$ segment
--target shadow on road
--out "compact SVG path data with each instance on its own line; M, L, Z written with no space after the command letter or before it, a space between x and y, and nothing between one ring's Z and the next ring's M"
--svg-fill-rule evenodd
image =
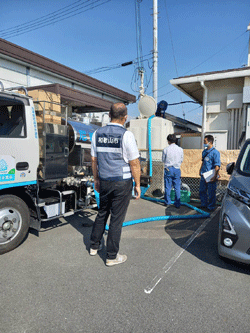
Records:
M186 251L187 251L201 260L209 264L226 269L231 270L250 275L250 266L219 257L217 249L218 226L219 216L219 210L217 210L217 213L190 245L187 247ZM185 247L185 244L202 223L203 223L204 219L188 219L186 220L175 220L167 221L165 228L166 233L170 236L175 243L181 247ZM170 215L195 214L196 212L188 208L189 207L182 206L180 210L173 209L165 215Z
M92 229L93 223L97 214L97 210L93 209L88 209L81 212L77 213L72 216L68 217L64 217L44 222L42 222L41 229L39 232L31 228L28 232L39 237L39 233L42 233L50 231L56 228L60 228L69 225L73 226L77 231L83 235L83 242L85 246L87 252L89 252L90 242L90 237ZM98 254L105 263L106 259L106 250L104 245L102 251L98 251ZM28 233L26 237L28 237Z
M217 247L218 227L219 209L213 218L195 239L186 249L190 254L207 263L225 269L231 270L250 275L250 266L220 258L218 254ZM83 242L87 251L89 251L90 243L90 236L97 211L89 209L69 217L57 219L42 223L42 228L40 232L46 232L55 228L59 228L69 224L73 226L77 231L83 235ZM167 220L166 222L165 231L178 246L183 248L185 244L205 220L206 219L187 219L183 220ZM175 209L172 205L164 211L166 215L193 215L198 212L182 205L180 209ZM105 247L97 253L105 263L106 257L106 248ZM36 231L31 229L30 232L36 235L38 235Z
M83 242L86 248L86 251L89 252L90 244L90 237L94 221L97 214L97 210L90 210L88 211L84 211L75 215L79 218L75 219L72 219L73 221L69 223L78 231L83 235ZM98 254L105 264L106 260L106 249L103 243L103 247L102 250L98 251ZM104 234L105 235L106 234L106 230Z

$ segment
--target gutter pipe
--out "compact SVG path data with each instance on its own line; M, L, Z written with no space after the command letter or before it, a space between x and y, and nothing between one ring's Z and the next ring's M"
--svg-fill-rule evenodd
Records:
M203 148L204 136L205 136L206 128L206 124L207 108L207 100L208 90L206 86L205 85L204 81L199 82L204 90L203 101L203 112L202 123L202 127L201 144L201 149Z

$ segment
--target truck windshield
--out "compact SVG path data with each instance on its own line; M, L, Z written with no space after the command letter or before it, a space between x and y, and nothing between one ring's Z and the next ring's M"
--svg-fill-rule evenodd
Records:
M17 138L27 137L26 136L25 118L24 115L24 106L21 104L17 104L13 105L0 105L0 137Z
M245 151L244 151L239 165L240 169L240 171L247 175L248 176L250 176L250 143L245 147Z

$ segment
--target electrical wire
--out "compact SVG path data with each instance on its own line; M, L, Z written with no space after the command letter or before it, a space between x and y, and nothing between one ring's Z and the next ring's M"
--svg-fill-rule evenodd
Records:
M246 33L249 31L246 31L248 30L244 31L245 32L241 34L232 41L232 42L225 45L219 50L211 56L191 69L187 72L182 75L185 75L189 73L195 69L209 60L226 48L231 45L237 40L241 37Z
M141 20L140 7L140 3L143 1L141 0L135 0L135 5L136 23L136 37L137 53L137 57L139 65L139 69L140 67L142 71L143 70L142 61L143 60L142 55L142 50L141 33Z
M47 19L40 21L36 23L25 26L22 28L17 28L12 32L0 34L0 37L6 39L15 37L20 35L26 33L45 27L59 22L66 19L73 17L89 10L93 10L93 9L111 1L113 0L95 0L88 4L84 4L92 0L88 0L78 6L82 6L80 8L68 11L65 11L54 17L48 17Z
M177 76L177 77L179 76L178 72L176 59L175 54L174 46L173 41L172 34L170 26L170 21L169 19L167 7L166 0L163 2L165 2L165 6L167 19L169 32L170 36L171 45L173 54L175 68ZM185 120L185 113L183 105L182 106L182 111L183 117ZM182 96L180 90L179 92L180 97L181 103L182 101Z
M131 88L134 92L138 92L140 91L139 87L138 82L140 82L140 73L139 75L141 68L137 66L138 67L135 67L133 75L131 81ZM147 82L148 82L147 77L147 73L148 72L144 71L144 81ZM133 83L133 87L132 85ZM147 86L147 83L146 84Z
M241 37L246 33L248 32L246 31L243 32L245 33L242 33L237 37L230 43L225 45L218 51L208 58L203 61L204 62L199 63L199 64L183 74L181 75L183 76L189 73L195 69L209 60L226 48L231 45L237 40ZM166 93L159 96L157 97L161 97L166 95L176 90L177 89L175 89L171 91ZM169 83L166 84L158 88L158 90L163 88L171 84Z
M172 106L182 104L190 103L199 104L199 102L191 101L182 101L180 102L168 104L168 106Z
M138 60L136 59L133 60L128 62L128 64L126 63L119 63L107 66L103 66L98 68L87 71L83 72L88 75L95 74L111 70L119 68L124 67L131 64L138 64ZM152 56L148 58L148 57L150 54L146 55L145 55L143 60L141 61L143 62L147 61L148 62L151 58L152 60Z
M44 18L47 18L56 16L55 14L60 12L62 11L64 12L66 8L69 9L74 8L80 5L74 5L77 3L82 2L82 0L78 0L70 5L64 7L49 14L47 14L37 19L34 19L25 23L21 24L18 25L11 28L4 29L0 30L0 33L14 32L13 31L21 29L27 26L30 26L34 21L37 25L37 23L43 22ZM90 0L85 1L83 2L87 2Z
M5 38L10 38L14 37L45 27L56 23L80 14L89 10L91 10L112 0L107 0L101 3L94 5L94 4L99 2L101 0L96 0L89 4L85 5L80 8L76 10L71 11L64 14L60 14L56 19L50 19L44 20L42 24L34 24L23 29L20 29L23 31L17 30L16 29L16 33L12 32L14 33L5 34L1 37L7 39ZM78 11L81 9L89 6L89 8L82 10Z
M35 21L35 23L27 24L19 25L18 28L14 28L14 30L3 34L2 37L5 38L12 37L14 33L15 34L20 34L28 32L44 26L50 25L67 18L81 13L82 11L79 12L80 9L93 5L95 3L100 1L101 0L97 0L93 2L86 5L85 4L85 3L93 0L87 0L80 4L76 5L72 4L71 10L61 10L63 12L57 14L53 14L60 11L60 10L54 12L51 14L46 15L39 19L32 21ZM75 7L79 7L79 8L72 10ZM66 18L62 18L60 17L65 17L63 16L67 16ZM88 10L93 8L89 8L86 10ZM67 6L63 8L70 7L68 6ZM76 13L74 14L71 13ZM61 18L60 20L58 19Z
M239 57L239 63L242 63L244 61L243 58L247 53L247 51L249 47L250 43L249 44L249 39L243 48L243 50Z
M200 106L191 110L187 111L187 113L193 112L194 111L202 107L202 105L200 105Z
M120 64L116 64L108 66L104 66L94 69L87 71L83 72L88 75L95 74L111 70L116 69L122 67L122 64L118 63Z
M179 76L178 73L177 64L176 60L174 47L173 42L172 33L171 31L169 18L167 8L166 0L164 0L165 4L166 12L167 19L169 32L170 36L170 40L172 49L174 62L175 68L175 69L177 76Z
M175 89L177 88L173 89L170 91L159 96L158 97L158 98L169 94L177 90ZM152 92L151 92L150 95L154 93Z
M148 87L153 75L153 68L151 68L150 76L147 84L145 88L145 93L147 91Z
M142 92L142 87L144 92L145 92L144 82L141 82L143 75L143 81L147 82L146 83L146 88L150 82L151 74L149 80L147 80L147 73L144 67L143 68L143 63L145 60L142 55L142 49L141 34L142 36L141 29L141 19L140 8L140 4L143 0L135 0L135 11L136 37L137 59L138 66L134 69L134 72L131 81L131 89L135 92ZM150 67L149 64L148 62L148 66Z

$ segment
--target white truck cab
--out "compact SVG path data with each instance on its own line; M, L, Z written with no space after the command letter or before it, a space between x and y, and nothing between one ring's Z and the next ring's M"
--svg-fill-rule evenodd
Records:
M9 92L5 93L0 92L0 189L17 186L24 185L36 184L37 178L37 170L39 163L39 142L37 125L34 107L32 99L22 95Z
M16 92L20 87L5 90L1 82L2 89L0 93L0 254L13 250L23 241L30 227L40 230L41 222L71 215L86 208L97 207L94 199L93 180L91 169L90 148L92 134L97 129L92 126L73 121L68 123L67 115L60 123L45 123L45 108L43 112L43 122L37 122L36 113L33 101L24 87L25 95Z

